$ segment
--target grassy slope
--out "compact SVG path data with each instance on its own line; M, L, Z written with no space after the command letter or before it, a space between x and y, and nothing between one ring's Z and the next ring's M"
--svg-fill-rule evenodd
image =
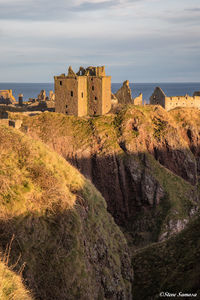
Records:
M13 235L15 236L11 249L10 264L14 263L21 254L21 258L16 269L17 271L25 261L26 266L23 274L29 287L36 298L49 299L65 299L67 294L69 299L89 299L113 297L120 297L129 299L132 279L130 263L125 239L111 217L107 212L105 201L97 190L76 170L61 157L47 149L43 144L30 139L16 130L1 126L0 136L0 246L3 252Z
M22 283L22 279L21 279L20 275L16 275L13 271L9 270L7 266L1 261L0 264L0 299L2 300L6 300L10 299L15 300L29 300L33 299L28 292L24 287Z

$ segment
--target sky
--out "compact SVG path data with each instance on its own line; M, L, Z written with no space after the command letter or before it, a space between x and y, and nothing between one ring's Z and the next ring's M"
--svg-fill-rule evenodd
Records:
M0 0L0 82L53 82L53 76L66 73L69 65L77 72L80 65L81 67L106 65L106 74L112 76L112 82L121 82L127 79L132 82L200 82L200 0Z

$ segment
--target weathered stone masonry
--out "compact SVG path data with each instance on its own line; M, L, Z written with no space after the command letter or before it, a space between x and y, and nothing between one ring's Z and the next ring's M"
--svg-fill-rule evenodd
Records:
M16 103L16 101L12 93L12 90L10 89L8 90L0 90L0 104L12 104Z
M63 74L54 77L55 87L55 111L59 113L63 113L69 115L83 116L90 115L103 115L109 112L111 108L111 76L105 76L105 67L104 66L100 67L89 67L86 69L80 67L78 74L74 72L70 66L68 70L68 75Z
M183 96L176 96L170 97L166 96L162 89L160 87L156 87L154 91L154 92L150 98L150 104L155 105L160 105L168 111L177 107L195 107L200 109L200 95L198 95L198 92L194 93L194 95L192 96L187 95Z

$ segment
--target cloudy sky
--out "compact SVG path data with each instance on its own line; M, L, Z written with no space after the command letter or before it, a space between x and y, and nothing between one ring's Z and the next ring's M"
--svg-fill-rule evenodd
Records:
M200 82L200 0L0 0L0 82L53 82L53 76L62 73L66 73L69 65L76 71L80 65L85 67L91 65L105 65L107 74L112 76L112 82L120 82L127 79L131 82Z

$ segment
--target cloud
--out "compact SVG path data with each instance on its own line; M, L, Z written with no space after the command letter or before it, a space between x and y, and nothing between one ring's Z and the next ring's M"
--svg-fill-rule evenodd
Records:
M80 5L76 6L75 6L70 10L78 12L85 11L90 11L103 10L108 9L114 7L120 3L120 2L116 0L112 0L110 1L100 1L96 2L92 1L83 1Z
M82 12L88 12L93 11L106 10L115 6L119 4L120 0L98 1L89 1L57 0L58 1L50 0L26 0L28 1L20 0L11 0L5 1L0 0L0 19L10 19L23 20L21 19L30 20L58 20L62 19L65 20L73 18L76 14L80 14Z
M55 74L66 72L68 65L72 65L74 69L78 69L79 65L106 65L107 73L113 76L113 82L127 79L131 81L163 81L169 78L176 78L176 74L183 76L185 70L185 77L200 76L200 34L199 11L191 12L198 4L194 5L196 0L182 0L180 7L180 0L115 0L60 0L56 1L50 0L0 0L0 37L1 41L0 54L0 64L1 68L0 81L10 80L43 81L52 81ZM194 75L190 75L194 69Z

